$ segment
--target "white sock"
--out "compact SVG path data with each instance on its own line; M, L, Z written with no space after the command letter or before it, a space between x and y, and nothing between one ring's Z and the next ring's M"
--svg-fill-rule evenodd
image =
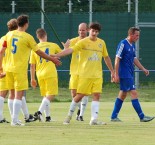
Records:
M92 101L91 108L91 120L93 120L98 118L99 108L99 101Z
M1 95L0 98L0 120L1 120L5 119L3 117L3 113L4 101L5 100Z
M14 99L13 106L13 115L12 119L13 123L17 123L18 122L18 118L22 104L22 101L17 99Z
M77 103L78 108L80 111L81 108L81 101Z
M22 104L21 109L23 114L26 120L27 119L29 118L29 114L27 105L25 97L23 95L22 100Z
M47 104L46 104L44 112L45 112L45 116L48 117L50 116L50 102L46 97L46 100Z
M10 99L8 99L8 106L11 118L12 118L13 114L13 104L14 100Z
M69 108L68 116L72 116L75 110L77 105L79 104L75 102L74 99L73 99L70 105L70 110Z
M43 113L46 107L46 105L48 105L49 100L45 97L44 97L40 106L39 109L40 112Z
M88 96L84 96L82 99L82 100L80 104L81 104L80 115L81 116L83 116L88 102Z

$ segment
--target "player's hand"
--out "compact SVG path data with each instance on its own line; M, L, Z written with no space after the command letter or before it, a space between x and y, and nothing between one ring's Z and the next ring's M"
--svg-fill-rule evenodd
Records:
M120 80L118 75L116 73L114 77L114 82L117 83L119 83Z
M4 78L6 75L6 73L2 72L0 74L0 78Z
M56 54L55 56L51 56L51 61L57 66L59 66L63 63L61 62L59 57L56 57Z
M150 75L149 74L149 70L145 69L143 71L146 76Z
M35 89L37 85L37 81L35 80L31 80L31 85L33 89Z
M112 72L111 73L111 81L112 83L115 82L115 75L114 71Z
M0 68L0 73L4 72L3 71L3 68L1 66Z
M70 45L70 40L69 39L64 43L63 41L62 44L64 47L64 49L68 49Z

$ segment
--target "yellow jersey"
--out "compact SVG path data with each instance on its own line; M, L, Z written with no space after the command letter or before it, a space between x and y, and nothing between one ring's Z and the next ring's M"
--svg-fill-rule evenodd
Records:
M51 77L57 77L57 71L54 63L50 61L44 59L37 55L35 52L31 51L30 62L30 64L35 64L36 66L36 70L37 78L41 80L42 79L48 78ZM43 51L47 54L50 55L58 53L62 51L58 45L54 43L48 42L42 42L38 43L38 45L39 49Z
M72 57L70 65L70 75L78 75L78 69L77 69L79 61L79 52L77 51L72 53ZM72 38L70 41L70 47L74 46L80 39L79 37L75 37L76 38Z
M5 71L6 59L6 55L4 54L2 63L3 71L4 73ZM0 45L1 47L4 41L5 37L5 36L2 36L0 39Z
M79 56L78 71L79 77L84 78L102 78L102 73L103 75L102 68L102 59L103 57L107 57L108 55L107 49L104 40L103 40L99 38L98 37L96 41L89 40L91 39L88 37L85 38L77 42L72 48L74 52L79 52Z
M8 32L5 36L5 40L7 41L7 45L6 54L7 58L6 67L5 66L6 71L10 72L19 73L25 73L27 71L28 67L28 62L31 50L36 51L38 50L37 44L33 37L29 34L26 32L16 30Z

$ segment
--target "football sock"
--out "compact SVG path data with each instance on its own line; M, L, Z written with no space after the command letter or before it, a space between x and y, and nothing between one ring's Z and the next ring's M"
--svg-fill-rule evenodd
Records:
M4 101L5 100L1 95L0 98L0 120L3 120L3 113Z
M139 102L138 99L134 99L130 101L133 103L132 104L140 119L143 119L144 117L144 113L143 113Z
M99 108L99 101L92 101L91 108L91 120L93 120L98 118Z
M69 108L68 116L72 116L75 110L77 105L79 104L75 102L74 99L73 99L70 105L70 110Z
M22 104L22 101L17 99L14 99L13 106L13 115L12 119L13 123L17 123L18 122L18 118Z
M46 97L44 97L38 111L40 111L42 114L44 112L45 108L49 101Z
M83 116L88 102L88 96L84 96L82 99L81 104L80 115L78 116Z
M12 119L13 111L13 104L14 100L10 99L8 99L8 106L11 117Z
M50 106L51 104L49 100L47 98L46 100L47 104L46 104L44 112L45 112L45 116L48 117L51 115L50 112Z
M114 107L111 117L111 119L117 118L119 112L122 106L123 102L121 99L118 98L117 97L114 105Z
M27 105L25 97L23 95L22 100L22 104L21 108L22 112L25 117L25 119L28 119L29 118L29 114Z

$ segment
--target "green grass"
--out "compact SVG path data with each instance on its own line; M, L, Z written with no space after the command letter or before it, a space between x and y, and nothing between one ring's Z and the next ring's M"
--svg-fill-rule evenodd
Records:
M103 89L103 94L102 92L100 101L103 102L111 102L111 101L113 102L117 96L119 91L118 85L114 84L106 86ZM155 102L155 91L154 87L150 88L142 88L137 90L139 94L139 97L140 101L147 102ZM55 102L69 102L71 101L71 97L70 90L67 88L59 88L59 95L55 97ZM36 102L40 103L42 98L41 96L40 98L40 95L39 88L34 89L30 88L27 92L27 102L32 103ZM128 96L126 100L126 101L130 101L130 96ZM91 101L91 96L89 100Z
M121 111L119 115L120 119L124 121L120 123L114 123L110 122L110 117L113 107L114 101L117 96L119 90L117 85L109 86L104 86L100 106L99 119L107 122L107 126L89 126L90 114L91 97L89 98L89 102L86 110L84 118L85 122L79 122L75 120L76 111L70 125L66 126L62 124L62 123L68 112L70 104L71 98L70 91L65 88L59 88L59 94L51 105L52 117L58 121L55 122L47 123L35 122L26 124L26 126L22 127L11 127L10 124L0 124L0 145L142 145L154 145L155 140L154 136L155 132L155 119L151 122L145 123L141 123L130 102L130 97L128 97L124 103ZM144 88L138 90L142 107L146 115L154 116L155 102L155 96L154 98L155 91L154 89ZM34 90L30 88L27 92L27 97L29 112L33 113L38 110L42 97L40 97L40 93L38 88ZM4 108L4 116L10 121L10 117L7 106L7 103L5 103ZM19 118L24 121L22 113Z
M0 124L0 145L154 145L155 141L154 135L155 133L155 119L151 122L145 123L141 123L134 110L130 102L125 102L120 113L119 118L124 122L116 123L110 122L110 117L113 106L113 102L101 102L100 107L99 120L103 120L103 121L107 122L107 125L101 126L91 126L88 124L90 119L90 107L91 103L89 102L86 110L84 118L85 122L79 122L75 120L75 113L71 121L71 125L63 125L62 123L67 114L69 108L70 102L52 102L51 107L52 117L58 121L54 122L46 123L38 122L28 123L23 127L11 127L10 124ZM146 115L154 115L155 102L140 102ZM29 103L28 105L30 113L34 112L39 108L40 103ZM10 119L9 114L6 102L5 104L4 114L7 119ZM23 117L21 113L20 118L23 122Z

